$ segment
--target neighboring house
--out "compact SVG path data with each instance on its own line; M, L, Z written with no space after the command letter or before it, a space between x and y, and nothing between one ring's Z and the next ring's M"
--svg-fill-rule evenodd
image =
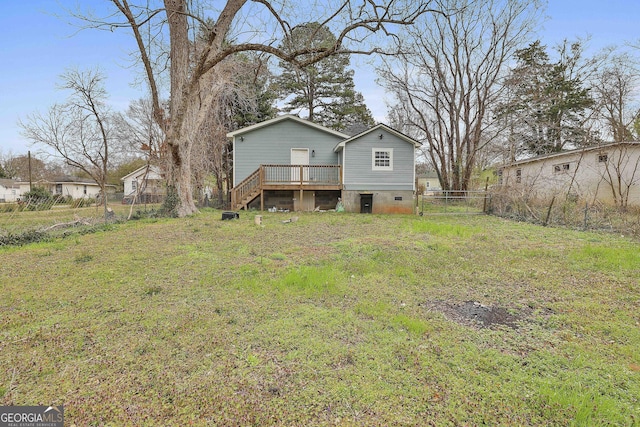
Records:
M165 194L165 187L163 184L164 181L161 175L160 168L154 165L146 165L138 169L121 178L124 185L124 194L123 203L132 203L134 198L141 203L154 203L161 202Z
M433 171L429 171L423 174L419 174L417 177L417 188L420 193L425 195L433 192L442 191L437 172Z
M21 195L20 187L16 181L9 179L0 179L0 203L7 202L15 202L20 199Z
M99 184L92 180L88 179L69 176L62 176L50 181L46 180L40 180L32 183L32 187L42 187L55 196L71 197L73 199L77 199L96 198L100 196L101 190ZM30 190L30 182L18 182L22 195ZM108 191L114 191L115 187L112 185L108 185Z
M233 168L232 209L250 208L306 211L334 209L340 197L346 211L369 213L414 213L415 175L415 149L419 143L382 123L353 137L291 115L284 115L227 134L233 141Z
M515 162L498 169L499 184L522 192L530 197L548 199L554 196L564 196L581 199L590 202L597 201L618 206L640 206L640 142L623 142L606 144L536 157Z

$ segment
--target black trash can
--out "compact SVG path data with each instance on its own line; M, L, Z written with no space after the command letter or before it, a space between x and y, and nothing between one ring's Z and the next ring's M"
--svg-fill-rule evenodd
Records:
M226 220L239 219L239 213L235 212L225 211L227 212L222 212L222 220Z

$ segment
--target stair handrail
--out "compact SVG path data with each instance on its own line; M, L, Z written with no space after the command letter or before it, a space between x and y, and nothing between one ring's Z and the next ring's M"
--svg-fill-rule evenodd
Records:
M260 188L262 184L261 176L261 172L262 166L259 168L244 179L236 186L232 190L232 205L234 209L238 209L238 204L243 200L245 196L254 192L255 190Z

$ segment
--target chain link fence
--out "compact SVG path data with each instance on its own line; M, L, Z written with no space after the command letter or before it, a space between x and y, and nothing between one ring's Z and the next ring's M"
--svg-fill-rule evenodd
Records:
M5 242L20 242L19 235L53 235L67 232L71 229L77 230L86 229L101 224L107 224L126 219L138 211L156 209L160 205L148 203L131 205L123 204L121 195L108 195L107 211L101 201L103 200L90 198L74 199L67 196L57 195L42 197L28 197L16 202L6 203L0 203L0 246Z
M494 190L488 194L487 213L519 221L524 221L547 226L560 226L574 229L587 230L598 230L618 233L635 237L640 237L640 207L629 207L623 208L607 205L597 201L587 201L572 197L555 196L548 200L541 200L529 198L524 195L502 190Z
M538 200L529 198L525 195L500 189L490 189L486 191L439 191L417 196L418 210L419 215L490 214L518 221L528 222L545 226L557 226L575 229L614 232L638 238L640 234L640 207L631 207L621 208L604 204L596 201L589 202L573 197L555 197L549 200Z

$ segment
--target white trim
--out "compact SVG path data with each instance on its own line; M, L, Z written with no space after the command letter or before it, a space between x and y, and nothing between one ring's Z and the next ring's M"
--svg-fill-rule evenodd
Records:
M234 138L239 135L264 127L286 120L292 120L310 127L315 128L342 138L349 138L349 135L347 135L329 128L320 125L291 114L286 114L246 127L227 133L227 138Z
M148 168L150 172L156 173L156 174L160 176L160 169L158 166L151 164L147 164L122 177L120 180L124 182L127 179L131 177L136 176L140 173L144 171Z
M371 165L372 171L393 171L393 148L377 148L373 147L372 150L372 161ZM388 166L382 166L376 165L376 160L384 161L388 160L389 164ZM388 159L382 157L376 159L376 153L388 153Z
M232 188L235 188L238 184L237 179L236 164L237 166L236 156L236 152L237 152L236 148L236 144L235 137L233 137L232 142L232 165L233 183Z
M352 136L337 144L334 148L335 152L339 151L345 147L347 143L351 142L364 136L370 133L380 131L382 130L391 134L397 137L406 142L412 144L416 148L420 147L422 144L403 134L390 127L383 124L378 124L372 128L356 135Z
M346 174L347 170L346 165L346 149L339 153L337 154L342 155L342 165L341 163L342 171L342 183L344 186L344 183L346 179Z

